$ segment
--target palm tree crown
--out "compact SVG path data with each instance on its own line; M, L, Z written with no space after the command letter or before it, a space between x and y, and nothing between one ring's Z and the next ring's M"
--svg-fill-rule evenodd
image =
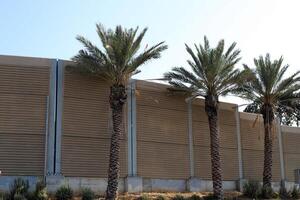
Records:
M237 95L242 98L253 102L247 107L258 107L254 110L260 110L261 114L265 114L263 112L264 105L270 105L275 112L281 107L286 107L291 101L299 99L299 95L297 93L300 89L300 75L299 77L300 70L290 76L285 78L284 76L289 66L290 65L283 65L283 57L281 57L277 60L271 61L269 53L265 57L261 56L257 59L254 59L255 68L251 69L246 65L244 65L246 71L250 72L251 76L250 81L244 82L240 85Z
M227 94L236 88L236 84L241 74L238 69L234 69L234 65L240 60L239 54L241 50L235 50L236 43L231 44L231 45L224 53L224 40L221 40L215 49L210 47L208 39L204 36L204 47L200 43L199 47L195 44L196 53L186 44L186 50L190 55L192 59L187 61L193 72L191 72L182 67L177 67L173 68L171 72L165 73L165 78L170 79L169 83L177 89L190 92L193 97L202 96L200 97L213 96L217 101L219 96L223 96Z
M120 26L117 26L115 30L110 29L106 30L100 23L96 25L98 35L102 43L102 49L100 49L87 39L81 36L77 36L77 39L84 45L85 49L79 51L78 55L74 56L72 59L77 65L77 67L72 67L71 70L76 70L85 73L97 76L114 85L124 85L131 76L139 72L138 67L150 60L153 59L159 58L163 50L167 49L167 45L164 45L164 41L146 49L142 52L139 52L142 40L148 28L143 29L139 35L137 35L138 29L124 29Z

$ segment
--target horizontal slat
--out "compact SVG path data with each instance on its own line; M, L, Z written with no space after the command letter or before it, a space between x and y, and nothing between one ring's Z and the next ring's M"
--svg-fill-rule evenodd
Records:
M209 127L207 123L197 121L193 121L193 131L194 145L200 145L209 147L210 145L210 134ZM235 126L220 124L219 130L220 132L220 146L222 147L235 148L237 147L236 130Z
M203 179L211 179L211 163L210 148L205 146L202 146L194 145L194 149L195 171L195 176L200 178ZM238 178L238 158L237 149L223 148L220 149L221 160L222 172L223 180L237 180Z
M13 94L11 93L32 94L37 94L46 96L48 95L49 85L50 66L48 67L40 67L36 66L34 67L12 66L0 66L0 94L8 93Z
M252 180L262 181L264 157L264 155L263 151L259 150L244 150L242 151L243 157L244 175L245 179ZM280 181L280 162L279 153L277 152L273 152L273 159L272 173L273 177L272 178L273 181Z
M39 176L43 175L44 165L44 146L45 136L41 134L37 135L33 134L23 134L25 135L20 134L16 135L17 134L6 134L0 133L0 170L2 171L2 175L6 176L24 175L35 175Z
M170 143L183 144L187 144L188 140L187 113L183 111L170 110L166 109L159 109L161 108L154 109L148 106L137 105L137 139L144 141L152 141L157 142L164 141Z
M109 154L110 140L108 139L78 137L64 136L62 143L63 143L62 150L62 171L65 176L91 177L98 177L105 178L107 177L108 163ZM121 165L121 177L127 176L127 141L121 139L120 167Z
M142 177L149 178L157 178L180 179L187 179L189 176L189 162L188 145L182 145L166 143L159 143L151 142L139 141L137 145L137 165L138 175Z

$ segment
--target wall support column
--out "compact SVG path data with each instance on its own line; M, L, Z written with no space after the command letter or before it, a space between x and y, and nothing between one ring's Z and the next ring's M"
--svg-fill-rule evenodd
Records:
M245 181L244 178L243 166L242 153L241 133L240 130L240 115L238 109L238 105L236 105L235 110L236 127L237 145L238 155L239 173L239 178L238 183L237 185L239 190L242 191L243 185Z
M195 176L194 167L195 169L194 158L193 134L192 131L193 127L192 120L192 99L189 99L188 102L188 129L189 145L189 157L190 173L190 177L194 177Z
M282 133L280 121L277 117L276 123L278 135L278 142L279 148L280 162L280 166L281 180L284 181L285 181L285 172L284 159L283 148L282 137Z
M64 63L62 60L58 60L57 75L57 102L56 115L57 113L56 122L56 126L55 145L55 175L59 175L58 176L62 175L61 168L61 152L62 128L62 122L63 106L64 98L63 100L64 82Z
M46 123L46 133L47 131L46 137L47 137L45 142L46 164L46 175L53 175L54 173L54 167L55 163L54 158L55 146L54 148L55 142L55 135L56 129L55 131L56 117L56 98L57 90L56 92L57 84L56 86L57 80L57 60L53 60L52 63L50 71L49 88L49 93L47 105L48 111L46 118L48 118L48 123Z
M128 128L127 133L128 131L128 175L125 181L125 190L130 193L135 193L144 191L143 190L143 181L142 177L138 177L137 174L137 146L136 125L136 97L135 93L136 89L136 80L132 79L129 81L128 88L127 97L128 95L127 104L127 110Z

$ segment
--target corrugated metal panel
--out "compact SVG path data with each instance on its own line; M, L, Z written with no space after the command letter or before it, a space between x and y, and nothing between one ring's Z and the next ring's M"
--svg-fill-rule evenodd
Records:
M249 150L245 149L241 152L243 152L243 157L244 175L245 179L252 180L257 180L262 181L263 173L264 154L263 151L259 150ZM273 174L272 180L275 181L279 181L281 180L280 171L280 161L279 152L273 152L273 157L272 176Z
M211 164L210 147L206 146L194 145L194 149L195 171L195 176L200 178L202 179L206 179L211 180ZM225 148L221 148L220 152L221 156L221 161L223 180L238 180L239 176L238 157L237 150L235 149Z
M154 142L138 141L137 150L137 167L138 175L145 178L178 179L187 179L189 176L189 161L188 146L181 144L173 144L166 142L168 141Z
M242 154L244 170L244 178L252 180L262 180L263 171L264 155L263 151L264 149L264 129L263 120L260 116L259 118L251 120L243 119L240 120L241 126L241 133L242 149ZM273 135L273 168L272 166L273 181L280 181L280 163L279 150L278 137L277 133L276 126L274 126Z
M219 122L220 136L221 158L223 174L223 180L236 180L239 178L238 175L238 158L235 119L234 111L230 111L221 109L219 112ZM195 176L205 179L211 179L211 167L210 144L210 135L208 122L206 113L204 107L205 106L193 105L193 130L194 144Z
M82 136L78 137L70 136L64 136L62 143L63 143L62 150L62 161L63 159L62 171L65 176L74 177L95 177L106 178L107 176L108 164L109 158L110 138L105 139L97 137L86 137ZM121 169L120 176L124 178L127 174L127 143L125 140L121 140L121 144L120 163Z
M185 98L181 96L175 96L171 94L166 90L167 91L156 91L146 90L142 88L137 84L136 88L137 88L136 92L137 106L139 105L143 105L151 107L167 109L173 110L177 110L186 111L187 109L187 103L185 102Z
M110 134L112 123L110 119L109 96L109 86L104 82L93 77L88 77L76 74L66 73L64 79L64 97L63 120L62 149L62 172L65 176L90 177L99 177L106 178L107 174L110 142ZM121 177L125 177L127 174L127 147L126 106L124 108L124 128L125 132L122 137L121 144L120 167L121 165Z
M50 60L40 60L36 59L34 62L28 58L22 58L20 61L24 62L24 66L22 65L16 66L13 57L1 57L0 63L6 62L4 66L0 64L0 169L3 175L9 175L13 176L20 175L34 175L39 176L43 175L44 167L45 132L46 106L49 84ZM35 66L30 66L31 62Z
M148 106L144 106L140 105L141 106L137 106L137 139L140 141L147 141L160 142L164 141L168 143L183 144L188 144L188 136L187 132L188 128L187 123L187 112L167 109L157 108L153 108Z
M21 94L31 94L47 96L48 95L49 81L49 67L43 67L37 66L33 67L11 66L0 66L0 93Z
M300 142L300 134L298 133L294 133L284 132L283 134L282 132L283 138L283 143L284 159L285 167L286 179L289 181L296 181L295 178L295 171L296 169L300 169L300 150L299 146Z
M207 123L201 122L193 121L193 130L194 144L197 145L208 146L209 148L210 144L210 136L209 127ZM233 148L237 148L236 128L235 126L220 124L220 146L222 147Z
M185 179L189 177L189 164L188 141L188 132L187 105L183 97L171 96L166 92L162 92L154 90L145 90L138 85L137 86L138 90L136 95L137 107L137 158L137 166L138 175L143 177L152 178Z

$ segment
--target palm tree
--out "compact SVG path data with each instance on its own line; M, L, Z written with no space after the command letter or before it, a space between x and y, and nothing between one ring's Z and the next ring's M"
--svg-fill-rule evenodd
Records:
M192 49L186 44L186 49L192 59L187 61L192 71L190 71L182 67L176 67L172 69L172 71L165 74L165 78L169 80L169 84L173 87L170 90L188 93L191 100L197 97L201 97L205 98L205 110L208 118L210 133L211 160L212 170L213 189L215 197L218 199L223 199L222 176L220 152L218 118L219 96L226 96L231 90L236 89L237 82L240 78L241 74L240 71L234 68L235 65L240 59L239 55L241 50L235 50L236 43L233 43L225 52L224 45L224 40L219 41L218 45L214 48L210 47L208 39L204 36L204 46L200 44L198 47L195 43L196 52L194 53Z
M81 36L76 37L84 46L84 49L79 51L79 53L71 59L75 62L75 66L69 66L67 69L81 73L92 75L109 83L110 85L110 92L109 101L112 114L113 129L112 131L110 149L108 175L108 184L106 192L106 199L111 200L117 198L117 194L119 174L120 169L119 165L120 137L122 132L123 108L127 98L126 90L126 86L131 76L139 72L138 68L150 60L160 58L161 52L167 49L167 47L163 41L149 48L146 48L142 51L140 51L141 42L148 28L143 29L137 36L138 29L125 29L118 25L114 30L110 29L106 30L100 23L96 25L98 35L102 44L102 48L99 48L88 40Z
M289 66L287 65L283 65L283 57L281 57L277 60L271 61L269 53L265 57L261 56L257 59L254 59L255 68L251 69L246 65L244 65L246 71L251 72L251 78L246 82L242 82L242 83L237 91L237 95L252 102L252 106L257 108L253 109L258 111L262 114L264 121L264 158L263 181L263 186L267 187L271 187L272 175L272 135L273 123L276 112L280 114L280 111L287 102L298 99L296 92L298 92L300 88L300 82L299 71L286 78L284 76Z

